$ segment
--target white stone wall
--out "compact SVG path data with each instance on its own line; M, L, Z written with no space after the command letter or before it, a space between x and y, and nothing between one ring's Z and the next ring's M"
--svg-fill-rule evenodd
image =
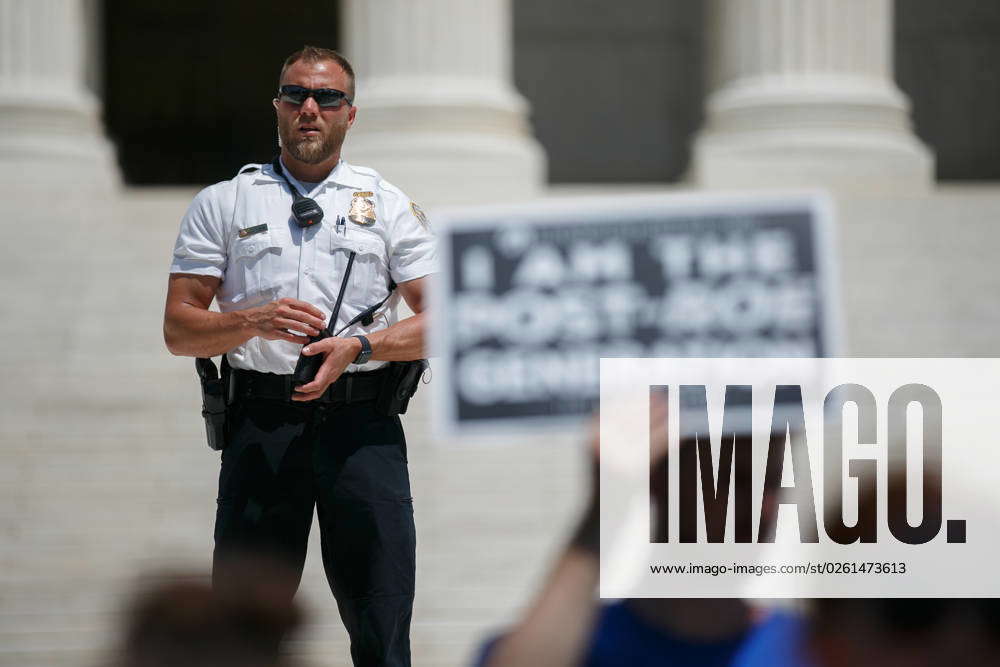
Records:
M219 457L204 445L197 383L191 359L170 357L163 346L160 332L168 262L177 223L194 191L138 189L120 199L60 198L43 211L7 190L2 210L9 254L0 267L0 284L6 285L2 323L0 402L0 536L0 666L78 665L93 662L114 640L122 597L140 574L167 567L208 573ZM415 665L464 665L473 647L527 604L554 551L561 545L582 499L583 469L577 434L489 445L433 442L427 424L429 392L421 391L406 418L418 531L418 591L413 630ZM837 197L839 250L849 355L927 356L1000 355L996 332L1000 327L1000 279L992 257L1000 242L1000 188L945 188L935 194L906 197ZM311 612L306 632L289 648L317 665L348 665L346 638L324 580L315 533L300 596ZM627 196L628 186L610 188Z

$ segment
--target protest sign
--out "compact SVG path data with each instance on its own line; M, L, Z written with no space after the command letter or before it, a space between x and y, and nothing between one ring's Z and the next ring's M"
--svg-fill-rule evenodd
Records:
M839 342L829 204L819 195L713 195L707 194L585 198L501 207L482 207L438 212L434 217L440 238L441 270L432 295L436 423L440 432L451 434L564 424L596 410L599 391L599 358L607 357L830 357Z

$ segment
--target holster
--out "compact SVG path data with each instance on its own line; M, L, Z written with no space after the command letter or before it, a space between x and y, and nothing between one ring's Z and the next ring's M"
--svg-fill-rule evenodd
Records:
M202 415L205 421L207 441L209 447L216 451L224 449L226 445L226 415L231 371L225 353L220 364L221 374L216 368L212 360L208 358L197 358L195 362L202 389Z
M395 416L406 412L410 398L414 395L426 370L430 368L429 362L425 359L410 361L390 362L387 366L386 376L379 394L376 400L376 412L386 416Z

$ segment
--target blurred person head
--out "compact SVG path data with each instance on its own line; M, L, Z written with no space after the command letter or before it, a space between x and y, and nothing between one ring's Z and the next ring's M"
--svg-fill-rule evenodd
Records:
M189 576L160 576L136 595L127 613L125 634L118 665L122 667L257 667L289 665L278 653L281 640L300 626L302 613L289 594L290 579L286 569L267 561L247 559L239 564L231 563L225 585L213 589L206 579Z
M819 667L875 667L927 667L952 664L996 664L1000 650L1000 601L993 599L876 599L837 599L816 599L810 645Z
M852 666L915 667L951 664L994 664L1000 651L1000 601L993 599L836 598L815 600L810 646L820 667ZM940 498L942 491L939 477L924 476L922 492L925 498ZM858 516L876 511L878 498L866 492L859 500ZM888 493L900 493L907 483L905 474L894 474L888 478ZM843 511L840 506L826 507L827 513Z
M662 436L663 444L657 449L651 449L650 483L651 501L657 517L668 512L669 500L667 485L669 460L666 454L666 437L665 432ZM781 490L780 479L765 478L762 489L761 512L762 529L773 529L777 518ZM752 488L752 469L743 468L737 465L733 467L730 483L730 496L740 487ZM744 448L752 448L752 435L748 432L735 434L732 441L734 451ZM678 450L696 451L698 442L694 437L683 437L680 441ZM657 521L657 536L660 540L669 537L662 534L662 528L666 526L665 522Z
M632 598L626 602L652 626L666 628L676 636L692 640L709 642L740 635L755 622L754 612L747 601L737 598ZM669 498L667 483L668 473L667 405L665 399L658 397L651 403L650 492L654 517L662 517L668 512ZM762 490L760 514L761 529L772 529L776 524L781 491L780 480L765 478ZM752 488L752 467L733 465L730 483L730 498L740 487ZM753 437L748 423L737 429L732 438L733 452L743 449L752 449ZM693 436L681 435L677 453L694 454L700 467L704 461L698 454L698 440ZM655 525L656 539L666 539L667 522L657 519Z
M307 164L315 165L339 160L340 151L348 130L353 124L356 112L353 102L355 94L355 80L353 68L342 55L333 50L310 46L306 46L292 54L284 61L279 77L279 92L272 102L276 112L279 140L284 160L291 158ZM315 96L310 95L300 102L294 96L281 93L282 86L296 86L312 90L329 89L340 91L347 96L335 106L321 106Z

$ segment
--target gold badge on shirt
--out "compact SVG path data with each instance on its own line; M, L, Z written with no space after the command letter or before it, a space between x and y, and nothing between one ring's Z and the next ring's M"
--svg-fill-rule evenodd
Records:
M369 198L373 196L373 192L355 192L353 194L348 218L353 222L359 225L366 226L370 226L376 222L375 206L373 200Z

